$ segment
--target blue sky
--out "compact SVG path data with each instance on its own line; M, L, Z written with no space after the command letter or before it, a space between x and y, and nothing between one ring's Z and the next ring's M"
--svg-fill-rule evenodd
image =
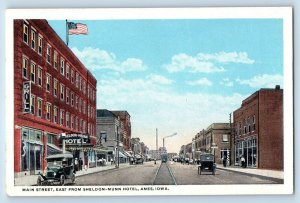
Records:
M283 87L283 34L282 19L226 19L203 20L129 20L71 21L88 24L89 35L69 35L69 46L86 67L97 77L97 108L103 108L111 110L126 110L131 114L132 128L132 137L140 137L151 149L155 149L155 128L159 130L159 145L162 145L162 137L178 132L176 136L169 138L166 142L166 146L169 152L178 152L181 145L190 142L195 134L213 122L228 122L228 115L240 106L243 99L261 88L273 88L277 83ZM49 21L49 23L64 41L66 38L65 21Z

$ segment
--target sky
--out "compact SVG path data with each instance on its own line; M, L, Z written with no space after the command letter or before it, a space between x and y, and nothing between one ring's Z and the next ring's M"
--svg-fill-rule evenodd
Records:
M88 35L69 35L69 47L97 79L97 109L120 110L126 110L131 116L132 137L138 137L151 149L156 149L156 127L158 130L159 146L162 146L163 137L178 133L174 136L165 139L165 145L169 152L179 152L181 146L190 143L195 135L200 131L207 128L211 123L229 122L229 114L241 106L242 101L261 88L274 88L276 84L283 88L283 23L281 19L205 19L163 20L100 20L94 21L74 20L75 23L85 23L88 27ZM66 26L65 21L51 21L49 23L61 38L66 42Z

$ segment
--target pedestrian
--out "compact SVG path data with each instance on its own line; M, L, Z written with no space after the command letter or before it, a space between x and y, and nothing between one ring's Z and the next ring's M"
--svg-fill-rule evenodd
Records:
M78 158L75 158L74 164L75 166L75 171L78 171L79 169L79 165Z
M111 158L111 165L113 165L113 158Z
M244 168L246 168L246 165L244 156L242 156L241 159L241 166Z
M225 156L224 155L222 159L223 161L223 166L226 167L227 161L227 157Z
M83 161L80 157L79 162L79 170L82 170L83 162Z

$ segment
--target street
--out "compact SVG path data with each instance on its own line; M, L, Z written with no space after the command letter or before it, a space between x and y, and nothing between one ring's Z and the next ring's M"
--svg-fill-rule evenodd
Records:
M146 162L143 164L130 166L125 168L115 169L87 175L76 178L75 185L83 186L116 185L182 185L197 185L220 184L275 184L282 183L271 179L256 177L258 176L251 176L235 172L225 170L217 169L216 174L212 175L209 173L203 173L202 175L198 175L197 170L197 165L183 165L179 163L168 162L167 164L159 162L156 165L152 162Z

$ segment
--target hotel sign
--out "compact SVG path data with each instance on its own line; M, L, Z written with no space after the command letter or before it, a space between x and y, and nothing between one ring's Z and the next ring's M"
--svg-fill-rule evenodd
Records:
M61 139L64 140L66 145L76 145L89 144L90 142L89 135L85 134L80 134L74 133L70 134L62 133Z
M30 113L30 108L31 104L30 106L31 89L31 83L30 81L26 81L24 82L23 83L23 96L22 94L23 100L23 113Z

